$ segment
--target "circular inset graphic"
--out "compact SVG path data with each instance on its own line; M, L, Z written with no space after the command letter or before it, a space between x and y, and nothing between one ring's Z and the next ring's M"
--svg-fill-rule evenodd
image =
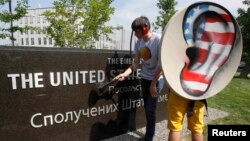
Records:
M171 88L178 94L188 99L198 100L199 99L205 99L216 94L226 87L226 86L231 80L236 72L241 59L242 49L242 39L239 27L236 21L230 13L230 12L223 7L215 3L207 2L199 2L188 6L174 15L169 22L164 31L162 39L161 56L161 63L166 80Z

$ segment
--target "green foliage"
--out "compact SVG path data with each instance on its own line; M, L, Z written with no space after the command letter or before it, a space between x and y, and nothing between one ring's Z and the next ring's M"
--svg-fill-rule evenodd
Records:
M245 45L248 46L250 45L250 27L249 29L250 21L250 0L246 0L242 2L248 6L248 8L247 9L239 8L238 11L239 17L238 15L237 20L241 28L241 30L243 37L244 47ZM248 48L245 49L248 50L248 53L250 49Z
M160 16L157 16L157 20L153 25L155 29L159 29L160 27L161 31L163 31L168 22L172 16L176 13L175 6L176 4L177 6L177 2L174 1L176 0L158 0L157 7L158 7L160 11L159 12Z
M45 12L44 15L47 19L50 24L46 30L49 35L55 40L55 47L67 47L88 48L87 45L92 43L93 41L98 40L101 34L108 35L108 33L111 33L111 27L105 26L105 23L110 20L110 14L114 14L114 9L110 5L113 0L61 0L53 2L54 10Z
M1 0L0 3L0 5L4 5L6 3L10 1L8 0Z
M250 0L244 0L243 3L243 4L247 6L247 9L239 8L238 11L239 16L237 18L237 22L238 22L241 29L243 41L243 51L242 62L243 60L246 64L246 67L242 70L241 75L241 77L247 77L247 76L250 72L250 27L249 29L250 21Z
M2 10L0 13L0 21L4 23L8 23L10 24L14 22L15 21L17 21L23 17L27 12L28 4L27 0L19 0L17 1L17 5L14 9L14 11L6 10ZM0 39L4 39L8 37L13 41L15 41L15 38L11 37L11 34L16 32L18 31L22 32L24 29L24 28L17 26L13 26L11 27L7 27L9 28L3 27L4 28L0 27L1 34L0 32ZM9 5L10 0L1 0L0 5Z

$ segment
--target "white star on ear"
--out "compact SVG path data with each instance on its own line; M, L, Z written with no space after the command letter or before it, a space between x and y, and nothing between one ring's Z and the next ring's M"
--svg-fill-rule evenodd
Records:
M192 21L193 23L193 18L189 17L187 19L187 23L191 25Z
M198 7L193 9L194 13L194 15L198 15L203 11Z

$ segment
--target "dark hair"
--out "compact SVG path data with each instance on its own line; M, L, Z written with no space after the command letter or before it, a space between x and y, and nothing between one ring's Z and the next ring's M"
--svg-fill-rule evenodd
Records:
M148 27L146 28L150 29L150 22L148 18L144 16L139 16L141 17L136 18L132 23L131 27L133 31L140 29L141 31L144 27Z

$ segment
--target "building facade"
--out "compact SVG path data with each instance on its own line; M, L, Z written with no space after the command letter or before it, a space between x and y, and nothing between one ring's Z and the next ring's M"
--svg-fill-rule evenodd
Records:
M46 47L53 47L54 43L54 40L45 33L43 29L45 29L49 24L45 17L41 14L47 10L50 10L47 8L41 8L37 9L31 9L27 10L27 14L16 23L18 26L22 27L29 26L38 27L43 30L39 31L29 30L22 33L19 32L15 33L16 42L15 43L16 46L27 46Z
M52 37L46 34L45 29L45 28L49 26L50 24L43 15L44 12L48 10L54 10L51 8L38 8L36 9L28 9L27 12L26 16L25 16L15 23L16 24L21 27L30 26L34 27L38 27L43 30L39 31L31 30L29 30L22 33L18 32L14 34L16 39L15 44L17 46L23 46L44 47L53 47L55 43L55 42ZM124 40L119 40L117 36L119 36L117 32L113 32L115 33L110 34L108 39L106 36L102 35L101 34L99 40L88 44L88 46L93 48L100 49L113 49L124 50L123 45ZM123 30L125 30L122 28L120 32L124 34ZM123 34L122 37L120 38L124 38Z

